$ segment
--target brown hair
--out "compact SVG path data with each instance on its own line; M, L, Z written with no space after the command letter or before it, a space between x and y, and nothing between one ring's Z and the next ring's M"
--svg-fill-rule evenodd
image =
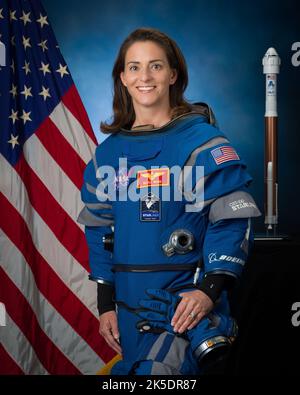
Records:
M186 63L183 54L175 42L165 34L155 29L149 28L141 28L132 32L121 45L117 58L115 62L112 74L114 85L113 110L113 120L111 124L101 122L100 128L103 133L112 133L117 132L122 128L130 129L135 119L135 115L131 97L120 79L120 73L124 71L125 57L128 48L134 43L138 41L153 41L162 47L165 52L171 69L177 70L177 79L175 83L170 86L170 105L172 110L171 117L173 118L181 114L191 111L193 106L185 100L183 94L188 84L188 75Z

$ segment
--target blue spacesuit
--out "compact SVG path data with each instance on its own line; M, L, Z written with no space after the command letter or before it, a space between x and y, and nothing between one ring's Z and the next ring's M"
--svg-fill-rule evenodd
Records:
M221 130L210 124L205 116L193 112L179 116L159 129L123 130L110 136L97 147L95 155L85 169L82 196L85 206L78 219L85 225L86 238L89 247L90 279L114 287L123 360L116 364L113 370L113 374L197 374L201 369L201 357L210 350L231 342L236 333L236 327L230 315L226 290L216 302L214 310L193 329L180 336L173 332L170 322L181 292L195 289L208 274L221 273L239 279L247 258L252 237L250 218L261 215L247 189L251 179L246 170L246 166ZM113 233L113 253L101 241Z

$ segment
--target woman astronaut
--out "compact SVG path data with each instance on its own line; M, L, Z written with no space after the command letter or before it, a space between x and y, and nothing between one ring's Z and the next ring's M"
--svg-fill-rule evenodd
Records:
M205 365L223 354L228 348L236 335L235 321L230 315L227 292L240 277L248 255L252 237L250 218L261 215L247 189L251 180L245 164L222 131L217 128L210 108L202 103L191 105L184 99L183 94L188 82L187 69L183 55L174 41L160 31L142 28L132 32L122 44L113 69L114 92L113 105L114 116L111 124L101 123L102 132L109 133L108 138L97 147L95 155L85 169L82 196L85 206L78 219L85 227L91 269L90 278L98 283L98 306L100 317L100 332L107 342L123 358L112 368L112 374L198 374L204 371Z

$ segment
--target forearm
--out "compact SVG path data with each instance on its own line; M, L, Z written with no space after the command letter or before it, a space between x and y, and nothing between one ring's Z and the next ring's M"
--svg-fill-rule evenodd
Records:
M99 314L99 316L104 313L108 311L114 311L115 309L114 294L114 289L112 286L98 283L97 286L97 306Z

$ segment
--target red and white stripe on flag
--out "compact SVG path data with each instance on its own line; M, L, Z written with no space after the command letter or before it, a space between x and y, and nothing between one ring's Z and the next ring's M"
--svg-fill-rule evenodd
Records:
M91 158L97 143L83 105L61 55L55 45L47 60L45 52L34 47L34 35L27 41L32 46L27 48L14 34L17 51L11 52L8 44L7 65L0 70L0 86L3 100L3 87L10 72L10 81L22 80L22 85L13 82L7 85L7 114L0 108L1 123L7 128L2 132L0 159L0 228L0 300L5 306L6 313L5 326L0 326L0 374L94 374L115 355L100 335L96 301L96 284L88 279L88 253L83 227L75 221L82 207L80 195L83 171L87 163ZM23 36L21 28L26 18L41 29L50 28L46 15L39 2L26 2L14 0L6 3L1 12L0 27L3 18L10 28L4 31L4 43L15 28ZM47 72L34 70L33 53L35 49L35 62L50 73L45 80ZM66 76L70 80L58 89L56 82L62 82ZM34 73L41 78L33 83L30 79ZM27 72L21 66L25 61L31 73ZM45 116L44 101L50 111ZM50 49L50 37L46 43ZM41 56L39 63L36 56ZM35 21L40 14L39 22Z

